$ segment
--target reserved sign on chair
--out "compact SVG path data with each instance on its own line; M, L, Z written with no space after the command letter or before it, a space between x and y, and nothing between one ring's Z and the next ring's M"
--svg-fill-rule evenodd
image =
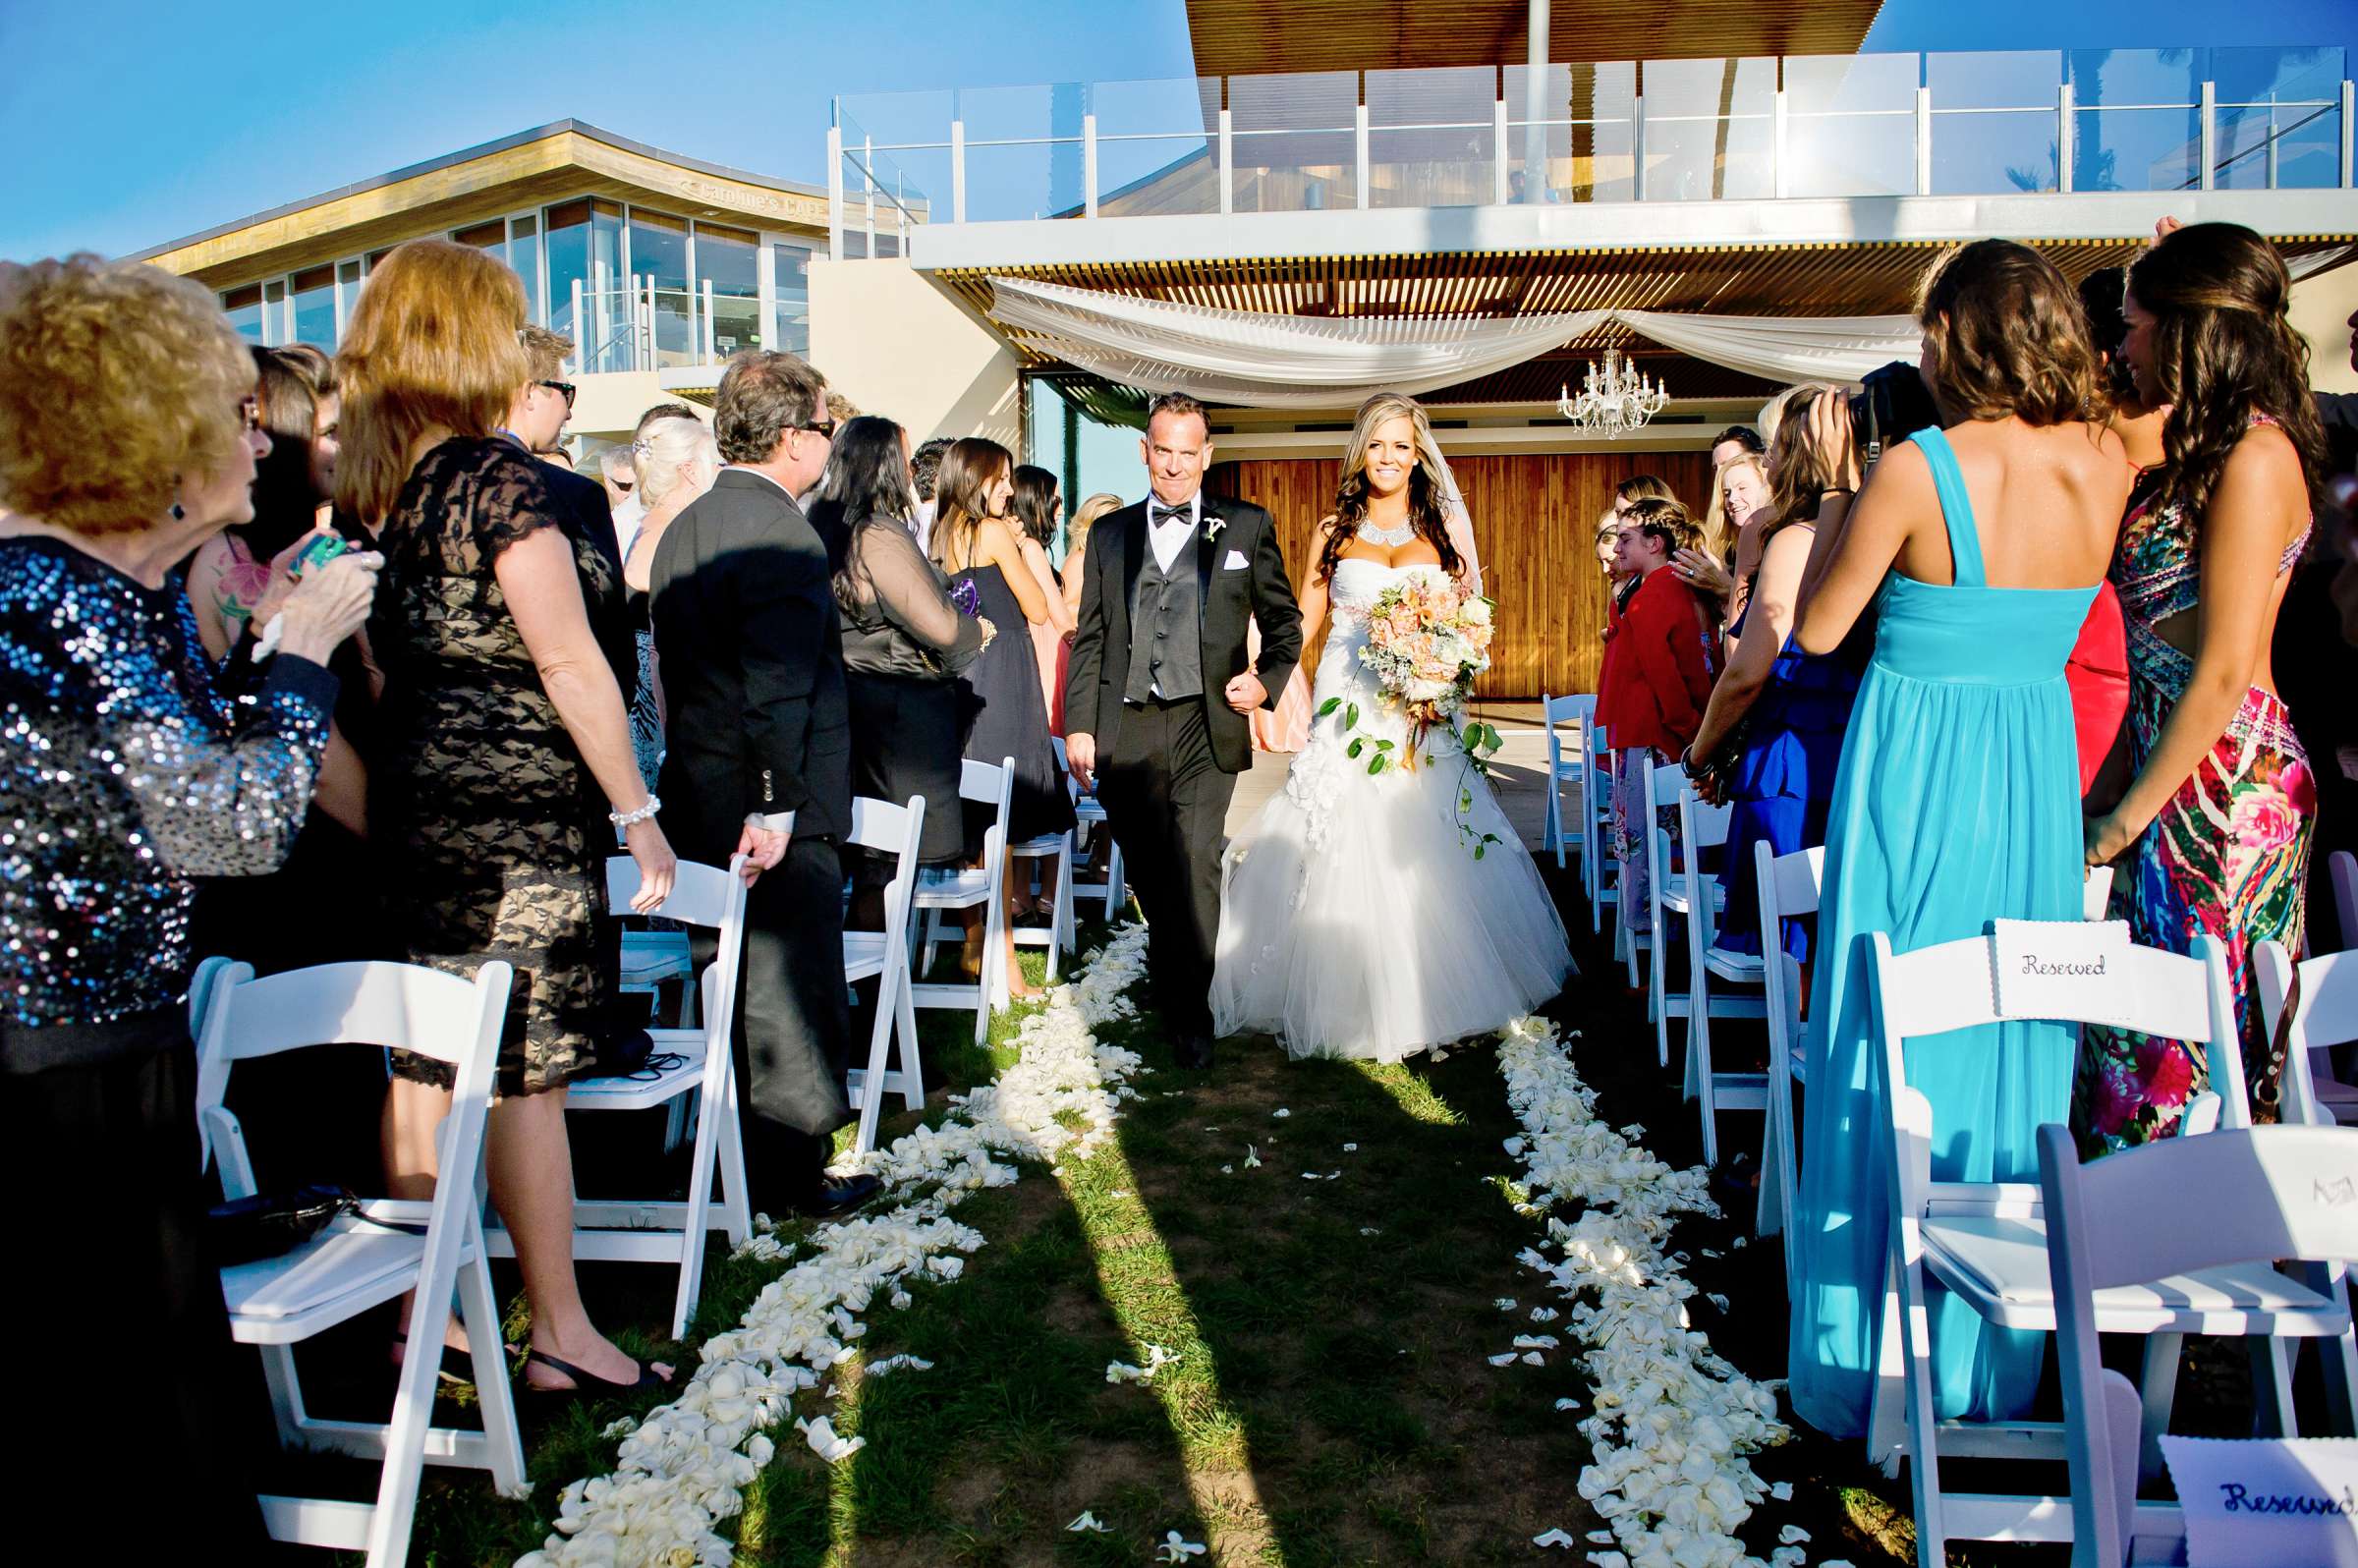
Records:
M1998 919L1993 922L1993 996L2000 1016L2023 1019L2057 1018L2125 1025L2132 1017L2133 1000L2129 971L2130 933L2125 922L2033 922Z
M2264 1565L2310 1564L2358 1568L2358 1439L2321 1438L2239 1440L2164 1435L2160 1439L2181 1502L2187 1537L2187 1559L2194 1568L2260 1568Z

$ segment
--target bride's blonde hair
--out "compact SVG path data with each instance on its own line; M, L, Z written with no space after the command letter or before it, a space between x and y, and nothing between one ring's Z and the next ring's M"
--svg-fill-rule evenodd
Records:
M1449 492L1440 453L1425 411L1412 397L1381 391L1365 400L1358 412L1349 444L1343 456L1332 525L1322 546L1317 574L1319 581L1330 580L1358 527L1368 516L1371 487L1367 475L1367 450L1379 426L1398 417L1411 420L1417 454L1409 478L1409 515L1416 532L1436 548L1443 570L1455 578L1462 571L1463 559L1450 536L1445 507Z

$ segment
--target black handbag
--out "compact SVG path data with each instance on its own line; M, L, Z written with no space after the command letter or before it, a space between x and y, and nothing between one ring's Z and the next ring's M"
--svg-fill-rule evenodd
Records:
M359 1199L348 1189L316 1183L280 1193L254 1195L210 1205L206 1217L206 1232L218 1265L232 1266L282 1255L307 1242L340 1214L358 1209Z

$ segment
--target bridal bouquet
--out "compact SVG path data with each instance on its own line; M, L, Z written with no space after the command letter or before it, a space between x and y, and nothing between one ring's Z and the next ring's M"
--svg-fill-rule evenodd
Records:
M1369 637L1357 656L1376 677L1386 699L1407 714L1412 726L1407 756L1394 758L1389 741L1366 742L1377 749L1369 770L1376 774L1395 761L1413 767L1427 730L1441 723L1453 726L1471 695L1474 679L1489 667L1488 649L1493 638L1492 603L1438 575L1419 573L1382 591L1369 611ZM1496 748L1495 733L1477 723L1461 736L1471 756ZM1363 741L1355 740L1348 751L1355 759L1362 754ZM1331 700L1320 709L1320 716L1336 707L1340 700ZM1356 728L1356 713L1347 720L1347 727Z

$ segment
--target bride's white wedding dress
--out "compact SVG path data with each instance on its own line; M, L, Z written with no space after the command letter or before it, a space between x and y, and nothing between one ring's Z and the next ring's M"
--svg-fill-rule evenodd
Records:
M1316 721L1283 788L1228 857L1211 1000L1216 1032L1277 1035L1291 1054L1393 1059L1502 1026L1554 996L1573 968L1563 925L1533 863L1483 778L1445 726L1429 732L1419 765L1369 775L1367 758L1345 755L1352 733L1393 740L1397 756L1408 747L1409 724L1360 660L1370 608L1383 591L1412 573L1442 569L1345 559L1330 582L1330 625L1313 695L1313 712L1338 697L1344 705ZM1359 708L1356 732L1345 730L1350 705Z

